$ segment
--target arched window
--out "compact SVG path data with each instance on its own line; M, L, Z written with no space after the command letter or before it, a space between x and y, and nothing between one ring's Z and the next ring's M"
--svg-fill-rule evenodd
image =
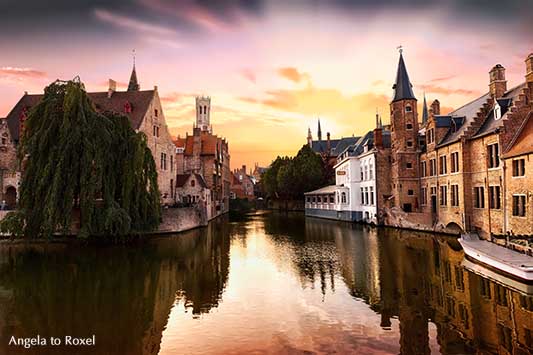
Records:
M190 183L191 187L194 187L195 185L195 181L193 178Z
M207 114L207 106L204 106L204 114Z
M202 106L199 106L199 114L202 114Z
M130 102L128 101L127 100L124 104L124 112L127 113L131 113L132 111L132 107Z

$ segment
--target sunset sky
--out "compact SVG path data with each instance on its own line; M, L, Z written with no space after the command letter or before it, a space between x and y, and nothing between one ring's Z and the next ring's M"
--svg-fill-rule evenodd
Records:
M486 92L488 83L488 70L499 62L507 68L508 88L524 81L526 55L533 51L533 1L432 0L330 0L270 1L266 0L182 1L160 0L50 0L0 0L0 117L5 116L25 91L39 94L48 83L58 78L69 79L79 75L89 91L106 91L108 77L117 80L121 89L125 89L132 68L132 49L136 51L137 72L142 90L158 86L167 122L173 135L191 133L194 119L194 96L204 94L212 97L212 122L215 133L230 140L231 167L254 164L267 165L278 155L294 154L304 143L309 125L316 138L316 120L320 117L324 136L328 130L334 138L362 134L373 127L376 109L383 113L384 123L389 122L388 109L398 58L397 46L402 45L407 68L420 104L425 90L428 101L438 98L445 113Z

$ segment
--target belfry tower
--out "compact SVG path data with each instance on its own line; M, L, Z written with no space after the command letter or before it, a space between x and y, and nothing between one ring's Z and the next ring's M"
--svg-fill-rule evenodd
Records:
M210 124L210 104L211 100L210 97L205 97L196 97L196 127L201 129L202 132L212 133L212 128Z
M390 104L391 120L391 190L394 197L394 206L400 207L406 212L415 212L419 208L418 141L418 132L419 126L417 112L417 100L414 95L405 64L402 53L401 47L398 66L397 70L396 81L393 87L394 93L392 101Z

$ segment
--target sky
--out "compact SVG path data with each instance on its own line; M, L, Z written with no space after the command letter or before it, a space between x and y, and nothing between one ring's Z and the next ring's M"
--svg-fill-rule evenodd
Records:
M56 79L70 79L79 75L88 91L106 91L109 77L116 80L120 91L126 89L132 66L132 51L135 50L137 75L142 89L151 89L157 84L169 130L173 136L191 134L194 120L195 95L209 95L212 99L211 121L214 133L229 140L232 167L260 165L267 166L277 155L294 155L306 141L308 126L316 139L317 118L320 118L323 134L330 132L332 138L361 135L374 127L376 111L382 114L383 122L389 123L389 107L399 54L396 47L401 46L415 94L421 104L425 93L428 103L439 98L442 113L448 112L487 92L489 68L499 63L505 67L509 88L524 81L526 56L533 51L533 0L360 0L285 0L177 0L0 0L0 117L6 116L25 91L40 94L45 86Z

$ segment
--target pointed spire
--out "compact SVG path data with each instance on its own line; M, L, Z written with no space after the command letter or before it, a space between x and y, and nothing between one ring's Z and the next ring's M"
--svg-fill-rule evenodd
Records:
M379 128L379 114L377 106L376 109L376 119L375 117L376 128Z
M322 139L322 134L320 122L320 119L318 119L318 140L321 141Z
M133 67L127 91L138 91L140 90L140 86L138 83L136 71L135 62L135 50L133 50Z
M383 128L382 119L380 114L379 121L379 128Z
M411 84L403 58L401 47L400 50L400 54L398 67L397 72L396 81L393 87L394 91L393 102L405 99L416 99L412 90L412 84Z
M427 105L425 93L424 93L423 110L422 119L422 123L424 124L428 121L428 117L429 117Z

